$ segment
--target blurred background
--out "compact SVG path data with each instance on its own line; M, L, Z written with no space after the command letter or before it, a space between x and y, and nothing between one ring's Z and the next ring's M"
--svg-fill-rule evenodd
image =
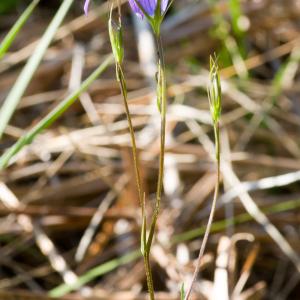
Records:
M164 182L164 194L151 261L158 299L179 299L180 286L191 279L210 210L216 179L213 134L206 90L209 71L209 56L216 53L221 72L223 97L221 128L222 168L221 192L207 249L201 265L201 275L195 285L194 299L233 300L268 299L300 299L300 183L300 139L299 63L300 57L300 0L175 0L163 23L162 34L167 67L169 105L168 110L167 143ZM31 145L25 146L0 175L0 299L47 299L51 296L67 299L148 299L143 261L139 255L141 219L126 119L114 67L110 66L53 125L39 134ZM54 37L18 105L0 142L1 155L77 87L111 52L107 29L109 6L106 1L92 1L88 17L83 15L83 0L75 0ZM129 93L129 103L137 138L143 181L147 194L148 216L154 203L158 168L159 142L159 115L155 100L156 51L150 28L130 12L128 1L120 1L122 8L125 55L124 67ZM39 3L0 63L0 104L4 101L63 1L44 1ZM31 1L0 0L0 42Z

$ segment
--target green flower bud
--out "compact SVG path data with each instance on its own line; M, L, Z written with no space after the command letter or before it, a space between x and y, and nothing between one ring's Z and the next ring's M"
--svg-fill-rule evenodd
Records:
M112 10L111 8L110 16L108 24L110 41L113 53L116 63L121 64L122 64L124 56L123 40L121 23L119 20L119 24L115 23L112 19Z
M215 124L219 121L221 113L221 109L222 95L220 78L218 65L217 64L217 60L210 56L210 70L209 81L207 89L210 108L211 113L213 121L214 125Z

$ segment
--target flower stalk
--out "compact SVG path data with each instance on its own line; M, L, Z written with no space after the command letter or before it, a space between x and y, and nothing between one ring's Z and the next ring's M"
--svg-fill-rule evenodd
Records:
M217 168L217 176L214 193L210 214L203 240L200 249L195 270L192 279L191 283L187 291L184 299L187 300L190 298L192 292L193 286L200 272L200 264L205 251L206 245L207 244L216 208L217 199L219 194L220 178L220 156L221 152L220 143L220 119L221 113L222 95L220 79L219 71L216 58L210 57L210 69L209 84L207 89L210 109L214 131L215 147L215 153Z
M126 82L123 70L123 64L124 52L122 34L122 29L120 7L118 7L119 18L117 23L113 22L112 13L113 7L111 7L109 22L109 33L111 45L115 61L116 71L116 76L119 83L123 99L125 111L127 118L132 147L132 151L138 195L141 208L142 216L141 241L141 251L144 258L145 271L150 300L155 300L154 288L150 262L150 257L151 247L153 240L157 221L160 209L163 187L165 148L167 99L166 90L166 83L165 68L163 50L160 33L161 24L168 9L173 1L165 0L128 0L131 7L138 17L142 18L145 16L152 28L156 41L158 54L157 81L157 104L161 118L160 149L159 166L155 205L148 233L147 218L145 208L145 193L144 193L139 169L139 165L135 135L128 103ZM85 0L84 10L87 15L90 0Z
M160 114L161 121L160 142L160 148L159 167L157 184L155 205L150 226L148 237L144 236L142 239L143 246L142 246L145 263L146 270L149 295L150 299L153 300L155 299L151 268L150 263L150 254L158 217L160 209L163 187L164 166L165 154L166 126L167 99L166 86L165 64L164 61L163 49L160 34L156 34L154 30L157 47L158 57L157 86L157 104ZM141 230L146 233L147 229L146 227ZM146 226L146 222L144 222L144 226Z
M157 93L157 105L159 109L161 118L160 148L159 168L157 185L156 196L156 200L155 207L150 227L149 236L147 242L147 246L150 250L153 239L158 216L160 208L163 186L164 167L165 153L166 126L167 99L166 88L165 66L164 62L163 49L161 39L159 34L156 38L158 53L158 62Z
M148 237L147 236L147 228L145 215L143 217L143 221L141 247L144 258L150 300L155 300L154 289L150 261L150 254L161 204L162 193L163 189L164 164L165 156L166 125L167 100L166 83L166 76L163 49L160 32L162 22L171 2L168 0L147 1L141 0L129 0L132 8L138 16L142 17L145 16L152 28L156 41L158 58L157 69L157 104L160 114L161 129L160 130L160 150L159 165L157 185L156 194L155 205L150 225Z
M110 40L113 53L115 61L116 71L116 77L119 83L120 88L123 100L125 112L127 119L132 148L132 152L135 174L139 202L142 210L142 215L145 216L145 204L143 188L140 173L138 154L134 129L128 103L127 91L127 87L125 78L123 70L123 58L124 56L122 32L121 16L119 14L118 24L113 22L112 14L113 6L111 9L108 27L109 27Z
M145 194L143 190L142 182L140 174L140 166L139 162L134 129L128 103L127 90L126 82L123 70L123 59L124 55L122 33L122 26L121 22L120 9L119 12L118 24L114 23L112 16L112 11L113 7L111 7L109 22L109 32L111 45L115 60L116 72L116 76L119 83L128 124L132 148L132 154L134 166L136 182L138 193L138 197L141 209L142 218L141 241L141 250L144 260L145 270L150 300L154 300L154 289L151 269L150 262L150 250L147 246L147 228L145 206Z
M150 262L150 248L147 247L147 228L145 206L145 196L143 190L141 178L139 170L139 162L136 143L135 134L133 126L130 112L127 100L127 91L125 79L121 64L116 63L116 68L117 78L119 82L124 104L125 111L128 123L128 126L131 140L132 148L132 154L133 158L136 181L139 201L142 213L142 218L141 241L141 252L143 256L145 268L147 283L150 299L154 300L154 289L151 269Z

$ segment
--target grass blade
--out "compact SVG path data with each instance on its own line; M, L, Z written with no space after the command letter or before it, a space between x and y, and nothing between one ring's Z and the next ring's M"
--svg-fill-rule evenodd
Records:
M10 92L5 100L0 112L0 140L6 127L17 106L19 102L30 82L43 57L53 38L57 30L61 24L63 20L71 6L74 0L64 0L43 36L31 57L29 59L18 78Z
M17 154L24 146L30 144L39 133L43 130L48 127L58 118L77 100L78 96L88 88L92 83L113 61L113 56L109 55L99 67L84 81L78 89L74 91L71 95L66 98L60 103L47 115L36 125L26 134L23 136L10 148L0 157L0 169L4 169L8 164L11 158Z
M232 27L235 34L239 37L243 36L244 32L244 31L241 30L239 23L241 19L242 15L242 12L240 0L230 0L229 3L230 12L232 20Z
M254 220L253 216L248 213L243 213L229 219L225 219L218 221L214 222L211 229L211 233L219 232L225 229L228 225L232 225L243 224L250 221ZM278 213L281 213L294 210L300 208L300 198L295 200L285 201L286 202L276 204L262 209L262 210L266 215L270 215ZM173 245L194 239L202 236L205 232L206 226L202 226L199 228L193 229L173 236L171 243Z
M122 265L124 265L135 260L141 256L141 252L138 250L129 253L119 258L114 259L103 264L90 270L83 275L79 277L77 282L73 285L63 284L55 288L48 293L52 297L61 297L71 292L72 291L76 290L82 286L96 278L117 268Z
M41 0L33 0L29 6L27 8L22 14L2 41L0 45L0 59L2 59L10 47L12 43L15 39L17 35L20 31L28 19L31 15L37 5L40 1Z

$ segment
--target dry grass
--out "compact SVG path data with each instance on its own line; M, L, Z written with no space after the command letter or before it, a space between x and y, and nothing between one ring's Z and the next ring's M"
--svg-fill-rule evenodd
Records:
M212 234L201 266L202 274L195 287L195 299L298 299L300 262L299 223L300 192L299 181L300 154L299 141L300 117L298 64L299 60L300 7L298 1L263 0L244 2L244 11L251 25L244 38L247 54L243 62L230 66L224 59L222 73L223 96L222 135L222 189ZM139 248L141 221L126 121L115 73L112 66L60 119L20 153L9 167L1 175L0 198L0 258L0 299L17 299L19 289L22 299L49 299L41 296L63 283L71 284L94 268ZM157 299L178 299L181 282L188 282L191 276L210 208L216 177L213 157L212 130L206 93L208 58L213 51L220 53L224 43L210 34L213 30L212 13L205 1L177 1L164 24L163 35L168 69L169 97L166 164L163 204L158 223L157 236L151 256ZM78 10L74 9L56 36L10 123L0 144L1 152L6 149L29 128L37 122L86 77L110 51L106 25L108 6L104 4L94 8L87 18ZM146 44L144 27L132 21L132 17L124 5L124 16L126 57L125 70L128 81L130 106L136 131L144 185L150 196L148 201L154 201L159 149L159 117L154 99L153 82L151 78L155 57L151 50L152 44ZM145 277L142 260L136 257L127 263L118 260L112 270L94 278L64 299L82 299L86 294L93 299L147 299ZM18 38L11 53L0 63L0 99L4 98L51 17L55 8L40 7ZM16 14L1 16L0 25L3 35L15 20ZM220 4L219 8L228 24L228 5ZM245 67L249 74L247 79L239 78L239 67ZM139 52L137 45L146 48L148 52ZM200 228L197 232L189 230Z

